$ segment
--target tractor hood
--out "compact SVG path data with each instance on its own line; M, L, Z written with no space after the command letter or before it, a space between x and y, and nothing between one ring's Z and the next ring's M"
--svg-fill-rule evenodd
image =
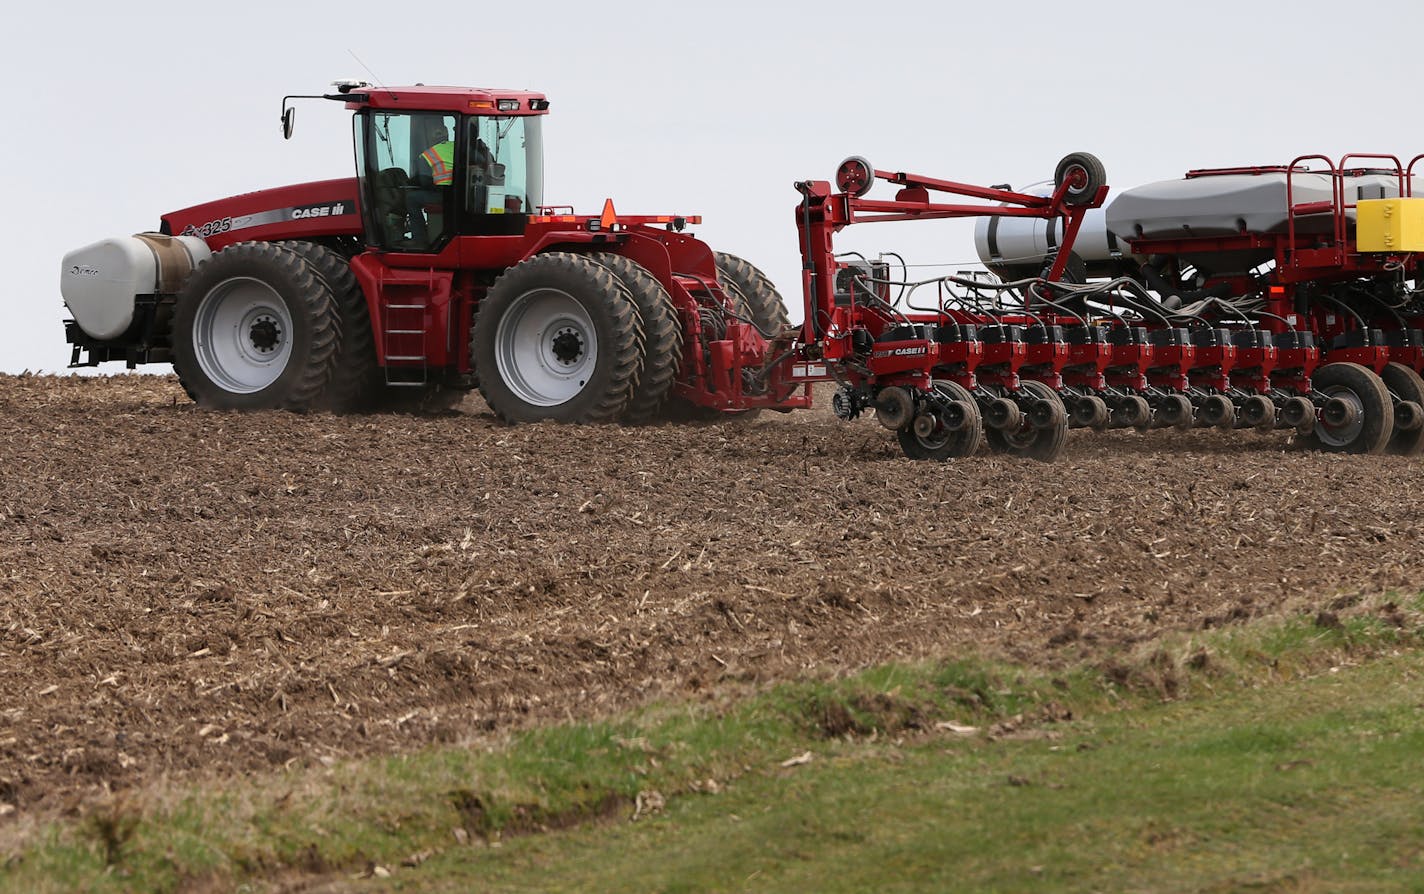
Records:
M328 236L358 236L363 232L359 202L359 182L355 177L293 185L237 195L168 213L162 217L161 233L177 236L198 236L214 251L236 242L310 238Z

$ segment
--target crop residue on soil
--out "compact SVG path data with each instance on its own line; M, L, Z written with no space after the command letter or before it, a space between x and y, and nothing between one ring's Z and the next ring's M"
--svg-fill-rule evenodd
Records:
M1310 454L1287 449L1284 436L1215 433L1072 433L1065 457L1054 466L987 455L942 465L909 462L873 420L844 424L823 410L712 425L644 427L499 426L472 397L459 413L430 417L215 413L195 409L168 377L0 378L0 801L27 812L58 808L89 792L128 787L160 774L244 771L458 741L518 722L590 716L657 697L703 692L730 681L758 683L985 647L1025 660L1049 661L1118 649L1163 630L1225 623L1306 598L1327 602L1341 591L1411 587L1424 569L1424 522L1413 504L1419 460Z

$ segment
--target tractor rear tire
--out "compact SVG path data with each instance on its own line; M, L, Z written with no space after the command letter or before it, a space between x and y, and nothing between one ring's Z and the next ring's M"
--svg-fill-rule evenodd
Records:
M1321 451L1360 454L1378 454L1384 452L1393 431L1393 405L1384 381L1369 368L1350 362L1333 362L1320 367L1311 378L1314 390L1329 397L1340 397L1355 410L1356 418L1352 423L1335 428L1327 427L1323 421L1317 421L1314 432L1301 439L1304 445Z
M595 261L611 270L625 285L637 308L643 334L643 346L639 374L623 420L634 425L651 421L666 399L677 377L682 358L682 329L670 296L660 281L645 268L629 258L611 253L597 253L592 256Z
M743 299L745 311L758 330L767 338L779 335L791 325L782 297L764 273L752 264L736 256L722 252L714 252L714 258L719 277L733 283Z
M714 260L720 279L731 284L730 292L734 305L740 303L739 311L749 317L756 329L768 340L783 333L792 326L782 297L770 280L760 269L740 257L724 252L714 252ZM753 419L761 412L759 408L739 414L742 419ZM795 390L795 386L791 386L782 393L775 395L778 400L786 400Z
M965 425L958 431L941 430L928 437L922 437L913 432L913 427L900 430L897 434L902 451L909 459L940 461L971 456L977 453L983 441L983 425L978 406L970 392L955 382L945 381L935 381L935 388L952 400L965 404L969 412Z
M506 270L493 284L479 306L472 329L471 356L478 375L478 387L494 414L511 423L550 421L570 423L613 423L628 407L637 377L643 338L637 308L627 287L609 269L580 254L554 252L532 257Z
M340 338L332 380L320 401L321 408L340 413L354 412L379 406L385 384L377 359L372 325L366 298L351 270L349 260L340 253L326 246L304 241L290 241L282 244L303 257L330 289L338 310Z
M1403 401L1412 401L1424 406L1424 378L1413 368L1397 362L1390 362L1381 377L1389 391ZM1410 431L1394 428L1385 450L1391 454L1406 456L1414 456L1424 452L1424 426Z
M1028 423L1026 412L1024 421L1018 431L1012 432L990 429L986 431L987 442L992 451L1048 462L1056 460L1061 453L1067 437L1068 421L1061 397L1049 386L1037 381L1024 381L1021 386L1022 390L1041 400L1057 405L1055 409L1055 424L1046 428L1035 428Z
M330 287L303 255L275 243L248 242L231 245L202 262L176 296L171 338L174 369L184 389L199 406L218 409L285 409L301 411L319 409L334 372L340 340L339 311Z

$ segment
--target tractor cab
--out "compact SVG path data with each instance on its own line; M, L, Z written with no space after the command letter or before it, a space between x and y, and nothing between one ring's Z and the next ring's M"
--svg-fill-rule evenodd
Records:
M543 159L542 122L549 102L538 94L464 88L430 87L378 89L354 85L339 95L356 113L354 121L357 165L368 244L391 251L436 252L455 236L521 235L543 201Z

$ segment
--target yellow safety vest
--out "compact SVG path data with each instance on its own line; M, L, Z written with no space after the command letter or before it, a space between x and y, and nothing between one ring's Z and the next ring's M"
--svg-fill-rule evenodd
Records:
M454 144L450 141L445 141L431 147L422 153L422 157L430 167L435 185L440 186L449 186L453 184L454 168Z

